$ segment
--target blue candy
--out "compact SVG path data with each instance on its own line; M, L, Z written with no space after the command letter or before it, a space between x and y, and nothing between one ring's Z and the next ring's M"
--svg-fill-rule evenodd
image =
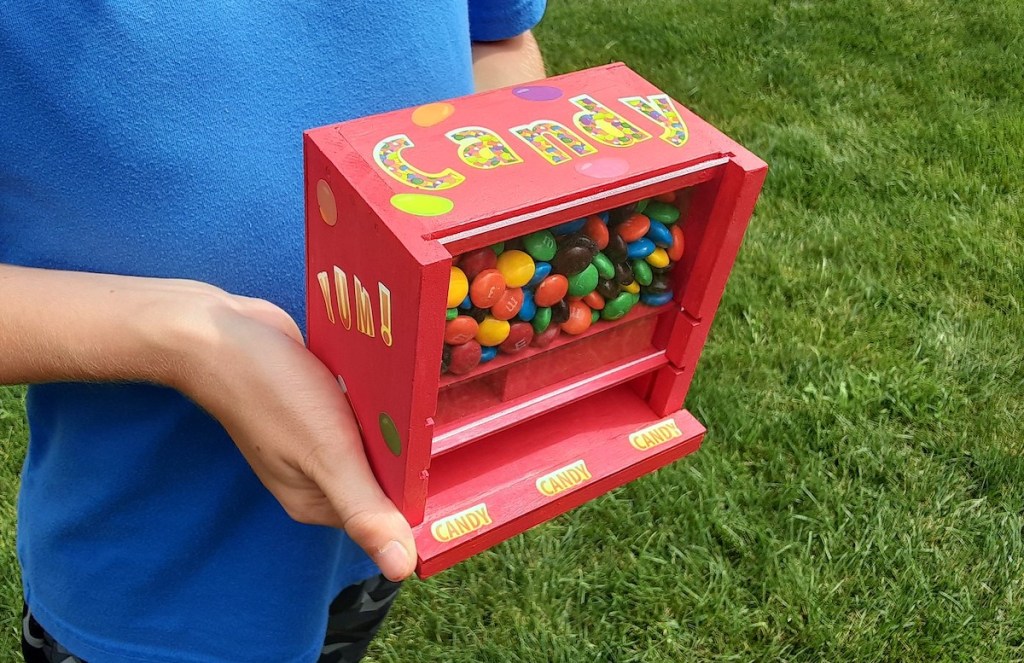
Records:
M673 293L671 292L659 293L642 293L640 296L640 300L645 304L651 306L659 306L667 303L673 299Z
M653 241L656 245L665 248L672 246L673 238L670 229L664 224L657 221L651 220L649 229L645 237Z
M608 211L603 211L598 214L598 215L606 225L610 222L610 215Z
M627 245L627 255L628 259L645 258L655 251L656 247L653 241L646 238L642 238Z
M527 288L535 288L545 278L551 273L551 265L547 262L540 261L535 263L535 268L534 275L524 287Z
M485 363L495 358L498 352L498 348L495 346L483 346L481 349L481 357L480 362Z
M586 218L576 220L558 225L550 229L553 234L558 235L564 235L577 232L583 228L586 222Z
M471 297L467 294L464 300L459 304L458 308L465 310L469 310L472 306Z
M537 310L533 291L525 289L523 291L523 299L520 310L517 315L522 320L526 322L530 322L536 314Z

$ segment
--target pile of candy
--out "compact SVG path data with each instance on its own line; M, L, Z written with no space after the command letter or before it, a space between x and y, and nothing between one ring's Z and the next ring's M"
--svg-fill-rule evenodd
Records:
M683 255L684 244L674 192L543 230L497 245L472 251L454 259L449 286L442 371L462 376L495 357L499 351L512 354L531 346L546 347L561 333L578 336L600 320L616 320L627 314L638 302L657 307L673 299L670 269Z

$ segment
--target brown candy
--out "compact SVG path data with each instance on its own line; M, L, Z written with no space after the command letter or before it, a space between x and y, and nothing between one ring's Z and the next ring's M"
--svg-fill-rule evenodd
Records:
M569 319L569 307L567 302L563 299L551 306L551 325L559 325Z
M615 282L621 286L626 286L633 282L635 279L631 266L626 262L620 262L615 265Z
M637 203L631 203L621 207L615 208L609 211L609 225L613 227L623 222L634 214L636 213Z
M611 233L608 244L602 252L611 260L616 263L626 260L628 252L628 248L627 244L622 237L615 233Z
M596 291L606 300L614 299L620 292L620 286L611 279L603 279L599 281Z

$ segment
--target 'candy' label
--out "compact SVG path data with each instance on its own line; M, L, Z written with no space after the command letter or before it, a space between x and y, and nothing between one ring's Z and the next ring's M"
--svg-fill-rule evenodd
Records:
M590 480L592 476L582 459L578 461L537 479L536 483L537 491L546 496L551 497Z
M438 542L446 543L480 529L493 522L489 514L485 502L437 521L431 525L431 534Z
M630 434L629 439L630 444L636 449L641 451L645 451L669 441L682 436L682 433L674 419L668 419Z

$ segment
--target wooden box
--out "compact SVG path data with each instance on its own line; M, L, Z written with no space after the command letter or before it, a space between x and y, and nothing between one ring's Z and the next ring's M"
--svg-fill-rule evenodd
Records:
M415 528L419 576L428 576L699 448L705 428L681 406L766 172L766 164L620 63L523 85L309 130L305 135L308 335L311 350L339 377L362 428L367 455L383 489ZM526 340L461 374L441 373L453 355L494 355L494 350L445 346L449 300L462 294L453 274L462 257L505 242L510 263L527 235L555 227L560 251L579 238L579 220L598 218L616 235L632 204L657 198L647 211L680 219L663 222L673 239L657 246L676 257L667 268L649 260L639 239L628 248L657 268L662 304L635 303L627 313L602 319L598 300L591 296L585 309L597 321L571 333L548 333L542 348ZM610 296L635 289L648 269L627 260L629 271L617 264L606 290ZM578 296L565 295L550 311L581 310ZM492 316L466 299L454 314ZM540 296L527 285L518 295L535 302ZM639 275L627 286L620 272Z

